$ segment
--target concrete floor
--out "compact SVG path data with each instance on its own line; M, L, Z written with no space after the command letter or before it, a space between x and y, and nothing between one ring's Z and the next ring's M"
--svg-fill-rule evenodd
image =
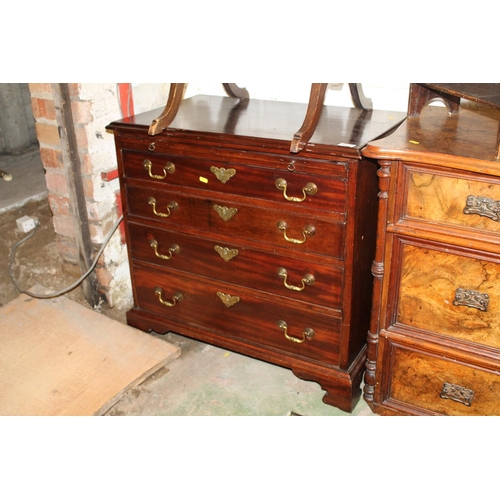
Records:
M164 336L157 336L181 348L181 356L125 395L106 415L113 416L144 416L148 415L183 416L232 416L374 416L362 399L351 415L321 402L324 392L317 383L300 380L289 370L175 334L171 333ZM37 149L33 148L20 156L0 156L0 169L9 172L14 178L9 182L0 179L0 229L2 236L0 243L0 306L19 294L7 274L10 248L25 235L16 232L15 220L23 215L36 215L43 224L35 236L18 250L17 260L19 277L26 289L37 283L54 290L60 290L74 281L74 277L65 275L62 271L62 263L55 249L55 234L52 227L43 170ZM125 311L103 307L101 312L118 321L125 323ZM68 293L68 297L87 306L80 289Z

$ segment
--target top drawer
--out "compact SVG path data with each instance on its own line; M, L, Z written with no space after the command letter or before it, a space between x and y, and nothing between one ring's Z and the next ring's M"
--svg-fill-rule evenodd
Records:
M300 206L312 209L340 213L346 213L346 193L347 187L346 176L328 177L310 173L306 168L295 168L291 171L277 161L274 168L238 163L229 159L213 159L130 151L124 150L123 155L123 169L126 177L155 181L159 185L188 187L257 198L278 202L296 207Z
M415 219L435 223L464 227L474 230L489 231L498 234L500 229L500 179L484 176L473 176L461 171L434 167L430 169L404 164L406 201L402 210L404 218Z

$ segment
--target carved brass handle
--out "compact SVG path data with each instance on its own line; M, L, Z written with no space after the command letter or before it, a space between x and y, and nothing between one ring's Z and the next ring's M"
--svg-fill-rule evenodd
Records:
M236 175L236 171L234 168L226 169L223 167L218 167L212 166L211 165L210 170L216 177L220 182L224 184L231 178Z
M231 307L237 303L240 302L240 298L237 296L232 296L228 294L226 294L220 291L219 290L216 294L226 307Z
M477 291L459 288L455 292L455 297L452 305L459 306L465 306L469 307L476 308L482 311L487 311L489 303L489 294L483 294Z
M280 267L277 271L278 276L284 279L284 284L286 288L292 290L296 291L300 291L304 290L306 285L313 285L315 282L315 277L311 274L306 274L301 281L302 285L300 286L296 286L288 284L287 281L288 274L286 268Z
M471 406L474 396L474 392L470 389L465 388L457 385L445 382L443 385L442 390L440 397L444 399L450 399L457 402L464 404L466 406Z
M172 298L172 302L169 302L162 297L163 291L161 287L156 287L155 289L155 293L158 297L159 302L164 305L170 307L172 307L183 300L183 296L180 292L176 292Z
M298 338L288 335L287 330L288 330L288 326L286 322L282 320L278 320L278 325L281 330L283 330L285 338L295 343L302 343L313 338L314 334L314 330L310 328L306 328L302 333L302 337Z
M496 201L490 198L483 197L471 195L469 195L466 201L466 205L463 211L466 214L475 214L487 217L495 221L500 221L500 201Z
M180 251L180 247L176 244L172 244L172 245L169 249L169 253L168 255L160 254L158 251L158 243L155 239L151 238L149 239L150 245L154 250L155 254L158 258L160 258L166 260L170 260L173 256L174 254L178 254Z
M165 218L170 216L171 215L171 211L176 210L178 209L178 205L176 201L171 201L167 206L167 211L166 213L158 212L156 209L156 199L153 197L149 197L148 200L148 204L152 206L153 208L153 212L156 216Z
M311 237L315 234L316 230L314 226L310 225L306 225L302 233L304 238L301 240L293 238L287 236L286 231L288 227L286 221L279 221L277 225L279 230L284 232L284 239L289 242L297 244L302 244L306 242L308 236Z
M283 196L287 201L298 202L303 202L307 197L307 195L315 195L317 192L317 186L313 183L307 183L305 187L302 190L303 196L302 198L290 196L286 194L287 184L286 180L282 178L278 178L276 181L276 186L279 190L283 191Z
M163 175L158 175L152 174L152 163L150 160L146 159L143 163L144 167L148 172L148 174L151 178L155 179L162 180L166 178L167 174L173 174L175 171L175 166L171 161L167 162L167 163L163 169Z

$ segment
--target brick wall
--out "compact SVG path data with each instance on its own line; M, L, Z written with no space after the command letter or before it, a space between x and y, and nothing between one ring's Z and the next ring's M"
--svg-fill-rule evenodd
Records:
M106 182L106 173L116 169L116 159L113 136L104 129L111 121L122 118L117 83L72 83L70 87L71 107L73 116L92 243L97 252L121 212L118 195L119 191L118 178ZM48 192L48 200L53 216L53 223L56 234L57 248L65 263L65 271L80 276L74 225L72 219L67 178L67 169L63 161L59 132L51 84L45 83L30 83L32 109L35 117L35 124ZM96 268L101 296L110 306L128 306L132 299L126 249L117 230L108 244ZM135 113L166 105L169 84L135 84L133 88Z

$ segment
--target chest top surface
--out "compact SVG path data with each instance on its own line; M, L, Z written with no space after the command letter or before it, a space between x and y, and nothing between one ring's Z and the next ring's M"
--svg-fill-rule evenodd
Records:
M500 122L500 112L496 110L471 110L461 109L458 113L450 115L444 107L429 106L424 109L419 117L409 118L391 135L382 139L372 142L362 151L366 156L379 159L413 161L444 166L459 167L468 170L500 176L500 159L496 159L496 146Z
M275 147L288 151L293 136L302 123L307 109L307 104L253 99L242 101L236 98L205 95L199 95L182 101L175 119L165 131L154 138L173 136L192 138L195 133L200 140L236 141L249 147L253 144L260 144L264 140L271 141ZM323 106L321 117L314 134L303 152L318 152L336 150L344 156L359 157L361 148L371 141L390 131L405 119L406 113L376 110L363 110L355 108ZM161 108L113 122L107 128L115 131L138 134L147 136L148 129L154 119L162 112Z

